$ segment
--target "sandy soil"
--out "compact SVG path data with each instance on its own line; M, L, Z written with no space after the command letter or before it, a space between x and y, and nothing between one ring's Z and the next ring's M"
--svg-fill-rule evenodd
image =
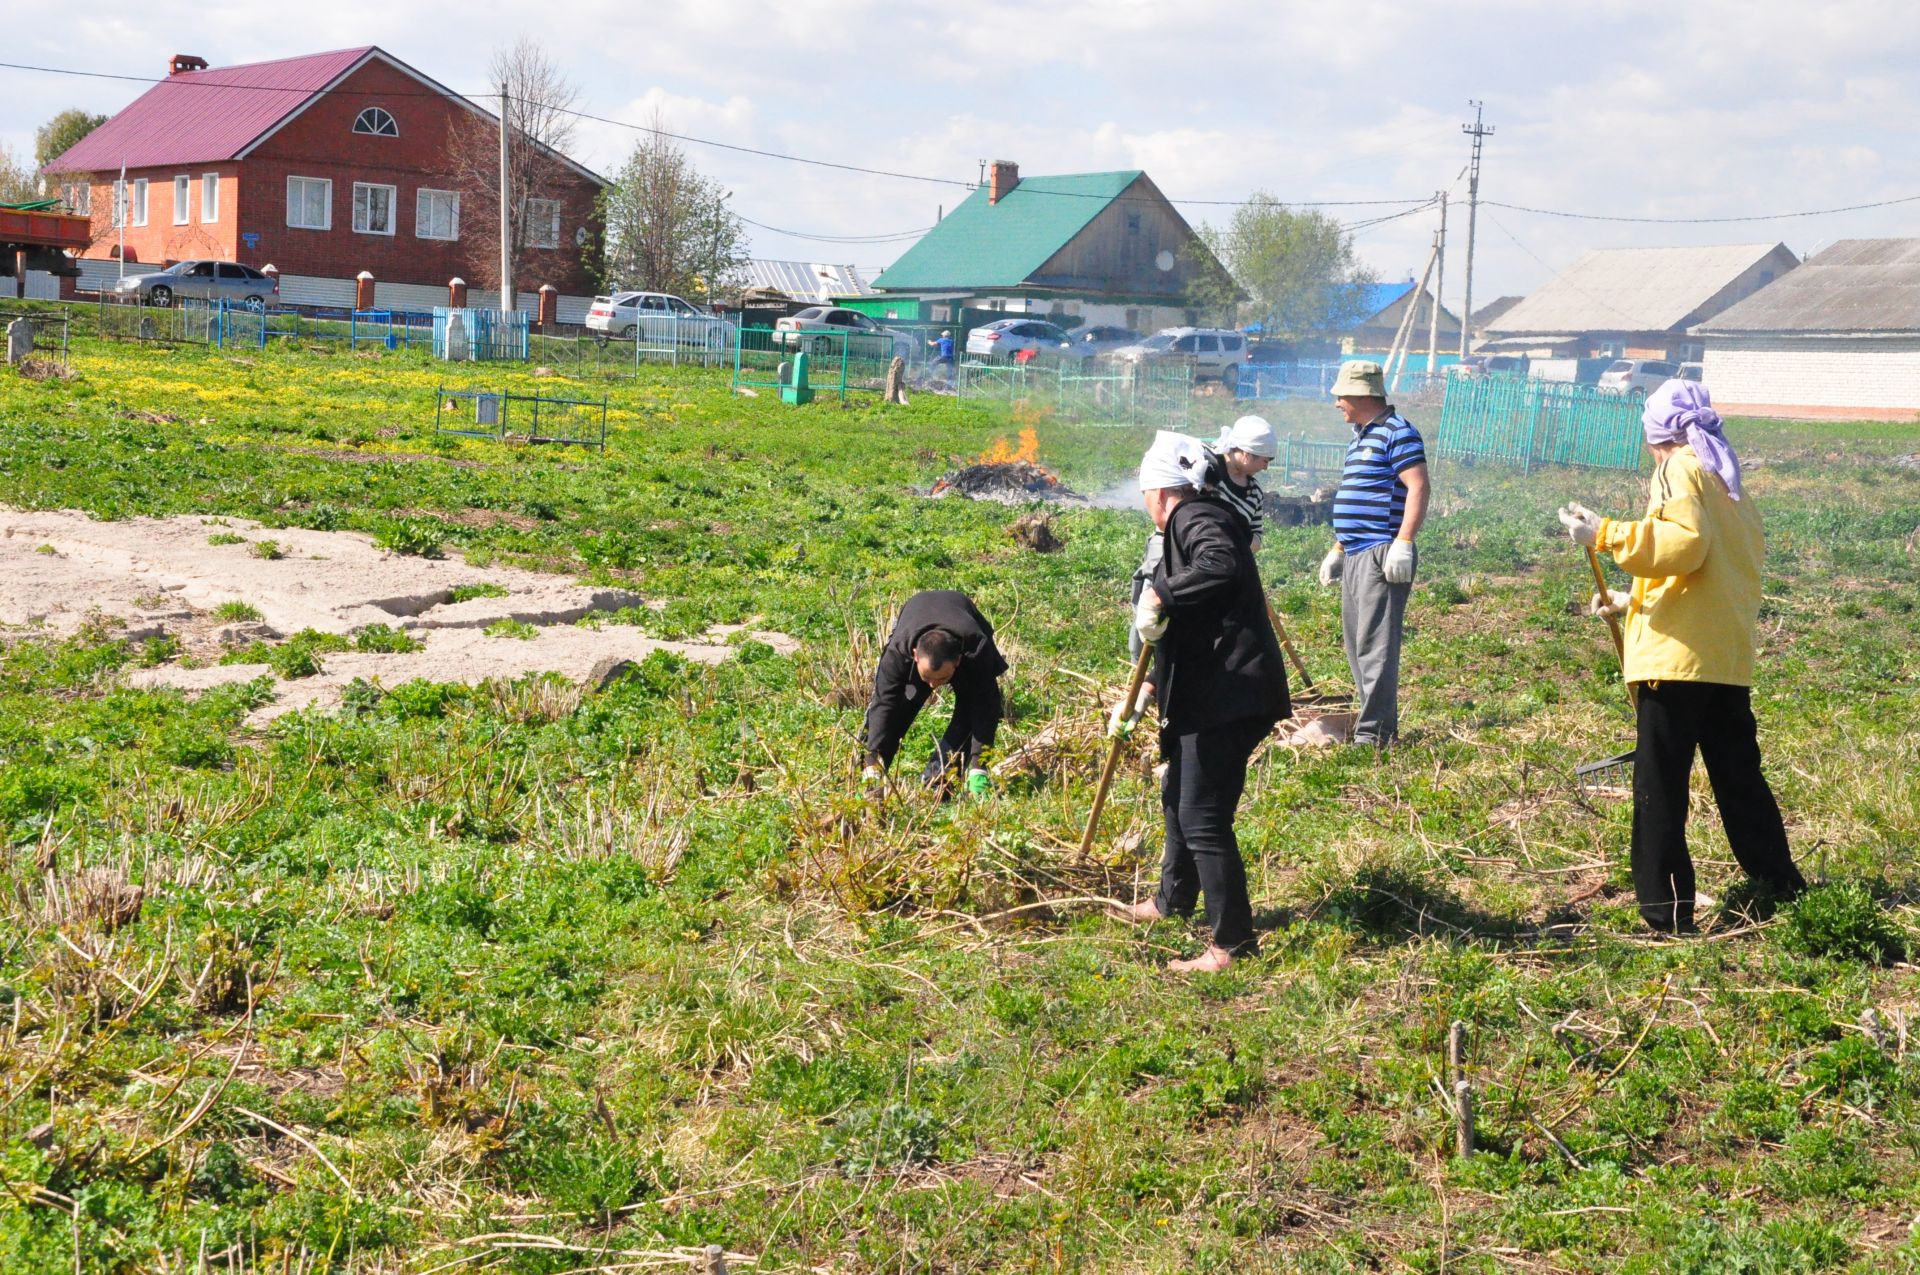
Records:
M169 634L179 638L196 668L169 665L129 673L128 683L197 689L271 673L268 665L213 665L224 646L285 637L307 628L344 635L376 622L409 631L426 649L408 654L337 653L324 656L321 675L280 683L276 700L255 715L258 721L314 704L331 706L354 678L376 679L389 687L414 678L467 683L551 670L576 681L599 684L620 664L663 649L706 663L729 656L728 641L741 633L790 653L799 645L786 635L726 626L688 643L649 638L630 625L577 628L574 622L592 613L653 604L629 590L584 586L553 576L503 566L471 567L456 555L437 560L388 553L356 533L263 528L247 520L182 517L102 522L73 511L23 512L0 507L0 630L72 633L94 618L135 639ZM259 622L220 623L211 612L228 601L245 602L262 614ZM506 618L536 627L532 639L486 636L484 629ZM508 596L451 601L454 586L486 583L505 588ZM253 546L271 539L284 556L262 559ZM215 534L239 535L242 543L209 545Z

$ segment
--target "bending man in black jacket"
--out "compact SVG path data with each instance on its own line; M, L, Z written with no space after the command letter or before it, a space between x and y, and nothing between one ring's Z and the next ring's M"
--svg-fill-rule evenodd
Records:
M1160 746L1167 768L1163 785L1165 847L1158 893L1124 912L1129 920L1148 921L1172 915L1189 916L1203 895L1211 940L1201 957L1169 964L1176 972L1216 971L1257 950L1245 870L1232 823L1252 750L1291 709L1285 671L1256 570L1246 522L1226 505L1196 491L1205 460L1195 440L1162 432L1142 462L1140 480L1148 512L1165 537L1165 556L1135 609L1134 624L1141 638L1156 643L1152 675L1161 723Z
M876 782L895 757L903 738L934 691L951 684L955 710L923 774L923 782L931 786L944 780L952 768L964 762L970 791L985 792L989 778L980 765L983 752L994 742L1004 705L997 680L1008 667L994 643L992 627L963 592L944 590L919 592L906 601L878 662L873 693L865 720L865 781Z

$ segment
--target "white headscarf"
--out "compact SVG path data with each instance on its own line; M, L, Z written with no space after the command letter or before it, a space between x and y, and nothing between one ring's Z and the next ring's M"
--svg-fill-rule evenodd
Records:
M1200 442L1185 435L1168 431L1159 431L1140 463L1139 478L1141 491L1202 486L1206 472L1206 455Z

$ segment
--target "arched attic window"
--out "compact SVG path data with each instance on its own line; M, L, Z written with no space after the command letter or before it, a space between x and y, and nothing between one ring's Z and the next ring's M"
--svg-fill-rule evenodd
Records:
M379 107L369 107L360 112L352 128L352 133L386 137L399 137L397 123L389 112Z

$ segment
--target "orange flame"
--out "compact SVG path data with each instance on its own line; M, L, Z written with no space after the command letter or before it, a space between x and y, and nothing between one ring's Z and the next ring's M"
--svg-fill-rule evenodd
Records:
M995 439L992 444L974 463L984 464L1037 463L1039 448L1036 430L1030 426L1020 429L1018 447L1010 446L1004 438Z

